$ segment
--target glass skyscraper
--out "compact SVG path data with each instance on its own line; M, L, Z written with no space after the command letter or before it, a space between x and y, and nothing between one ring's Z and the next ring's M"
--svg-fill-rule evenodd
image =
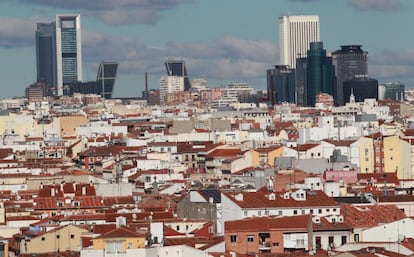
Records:
M189 91L191 87L191 83L188 77L188 76L184 60L180 59L170 59L165 62L166 72L167 70L167 76L182 77L184 78L184 91Z
M344 105L349 99L344 97L344 90L343 85L344 81L351 80L355 78L368 78L368 66L367 61L368 57L368 53L362 50L360 45L343 45L340 50L335 51L332 55L333 63L335 67L337 82L335 89L334 96L335 105L340 106Z
M55 31L56 29L54 21L50 23L37 23L37 29L35 33L36 45L36 57L37 79L38 82L46 82L47 87L50 88L56 86L57 82L56 57L56 42Z
M82 58L81 37L80 14L73 15L69 14L70 15L56 15L56 45L57 67L57 95L63 95L63 85L67 84L76 83L82 80Z
M267 88L269 99L272 105L285 102L291 103L295 103L295 70L290 68L286 65L275 65L273 69L267 70Z
M333 96L334 89L336 81L335 72L331 57L327 56L322 42L311 42L310 47L307 53L306 64L305 68L306 70L306 83L305 87L307 92L306 93L305 106L315 106L315 98L317 94L321 93L325 93L329 94ZM303 74L303 72L299 72L299 74Z

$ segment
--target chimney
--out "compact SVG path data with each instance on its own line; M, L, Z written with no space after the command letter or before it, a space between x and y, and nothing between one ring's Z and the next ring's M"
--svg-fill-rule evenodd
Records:
M86 195L86 186L84 185L82 185L82 195Z
M51 187L51 196L54 197L55 195L55 188L53 187Z

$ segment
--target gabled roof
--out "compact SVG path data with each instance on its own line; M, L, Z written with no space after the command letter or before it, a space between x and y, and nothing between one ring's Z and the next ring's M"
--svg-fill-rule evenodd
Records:
M277 230L296 231L300 230L302 231L306 231L311 221L311 215L310 214L306 215L302 215L286 217L279 217L271 216L251 218L246 218L241 220L229 221L225 221L225 233L244 232L264 232L272 230Z

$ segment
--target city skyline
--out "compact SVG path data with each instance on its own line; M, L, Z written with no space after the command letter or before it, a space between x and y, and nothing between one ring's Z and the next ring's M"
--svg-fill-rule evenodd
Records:
M171 57L183 58L186 63L189 79L193 79L201 77L207 79L209 87L215 87L235 82L248 82L253 88L266 89L266 70L279 63L278 17L285 15L318 15L320 19L320 38L326 50L332 52L340 49L341 45L355 44L360 45L368 52L368 75L382 83L399 80L409 88L414 86L414 79L411 75L414 61L413 40L404 31L403 26L413 20L410 14L414 7L414 3L407 0L346 0L340 2L323 0L282 0L272 3L261 1L211 1L193 0L167 1L155 4L147 3L140 0L117 4L110 1L100 1L96 3L86 3L82 1L71 1L67 3L52 1L7 0L0 3L0 54L7 62L0 70L4 88L9 84L8 89L1 97L24 96L24 88L36 80L35 38L36 23L41 22L51 22L58 13L78 13L82 15L83 65L84 71L83 81L92 80L96 73L96 67L102 61L115 61L119 63L119 71L114 97L139 96L144 89L144 73L149 72L149 88L159 88L159 78L165 74L164 62Z

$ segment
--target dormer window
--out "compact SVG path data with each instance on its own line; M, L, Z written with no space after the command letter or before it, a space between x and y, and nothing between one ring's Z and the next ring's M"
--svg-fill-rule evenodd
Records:
M61 201L58 201L57 204L58 207L63 207L64 205L65 204Z

